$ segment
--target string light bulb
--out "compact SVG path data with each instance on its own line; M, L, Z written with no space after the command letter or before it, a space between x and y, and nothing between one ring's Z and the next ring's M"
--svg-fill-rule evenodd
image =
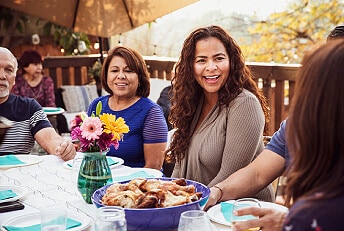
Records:
M99 41L95 42L93 48L94 46L94 49L98 50L100 46L99 42L97 42Z
M154 45L154 51L153 56L156 56L156 49L157 45Z
M120 35L119 33L118 40L118 45L121 46L122 44L120 40L121 33Z

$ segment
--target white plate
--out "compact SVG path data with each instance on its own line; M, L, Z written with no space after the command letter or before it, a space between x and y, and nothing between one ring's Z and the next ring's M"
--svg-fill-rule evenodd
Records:
M7 202L15 201L20 199L24 197L28 192L26 189L22 187L9 185L7 186L2 185L1 187L0 185L0 191L8 190L12 190L13 192L17 194L17 196L10 198L2 200L0 200L0 203Z
M123 164L124 162L125 161L121 158L109 156L106 158L110 158L116 163L111 165L110 164L110 169L112 169ZM63 167L70 170L72 169L73 162L73 158L72 160L69 160L63 163Z
M223 215L223 214L221 211L221 204L217 204L209 209L207 212L208 215L211 220L215 222L224 225L229 226L233 225L229 222L227 222ZM288 212L288 208L286 207L275 203L260 201L261 207L264 208L272 208L278 210L282 212ZM233 201L235 200L230 200L225 202L231 203L235 202Z
M23 164L7 165L0 165L0 169L4 169L16 167L20 167L24 166L31 165L39 163L43 161L42 157L37 155L23 154L19 154L21 155L15 155L17 158L23 162L24 162Z
M2 226L8 226L23 227L38 224L40 224L41 220L40 219L40 213L30 213L32 214L28 214L17 217L9 220L5 222ZM68 213L68 218L75 220L81 223L81 225L80 226L69 229L68 230L68 231L72 231L83 230L89 226L90 224L90 218L87 216L82 214L76 213ZM2 230L6 230L3 227Z
M52 107L43 107L43 111L44 111L46 115L55 115L64 113L66 111L62 108Z
M145 168L127 168L123 169L114 169L110 172L112 172L112 176L114 181L118 181L116 179L117 177L124 178L127 176L129 177L127 179L123 179L123 181L127 180L131 180L130 178L132 174L134 174L143 171L148 175L150 175L153 177L162 177L163 175L164 174L160 171L155 169Z

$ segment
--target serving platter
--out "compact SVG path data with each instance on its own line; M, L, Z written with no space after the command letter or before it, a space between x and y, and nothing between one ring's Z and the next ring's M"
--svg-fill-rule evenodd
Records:
M209 197L210 191L208 187L201 183L195 181L189 180L185 180L187 185L192 185L195 187L195 191L202 194L201 198L196 201L178 205L166 207L152 208L125 208L125 214L127 222L127 226L128 230L141 230L160 231L162 230L167 231L178 230L179 219L182 212L190 210L202 210L204 207ZM97 208L105 206L102 202L102 197L105 195L107 188L111 186L111 184L101 187L93 193L92 198L92 202ZM150 179L165 181L171 181L177 178L161 177L155 177ZM129 180L125 180L127 181L117 182L120 184L125 184L129 182Z

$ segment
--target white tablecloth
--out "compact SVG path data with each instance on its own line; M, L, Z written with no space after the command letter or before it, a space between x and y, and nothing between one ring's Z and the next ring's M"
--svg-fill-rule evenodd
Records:
M33 212L38 212L44 208L51 207L61 207L65 208L70 212L74 214L82 214L89 217L91 220L91 224L86 230L94 230L94 224L96 216L96 209L95 205L84 202L76 187L75 183L72 183L70 170L63 167L64 161L53 155L40 156L44 160L37 164L26 166L7 169L0 169L0 185L11 185L20 186L26 188L28 193L21 201L25 206L24 210L0 213L0 225L6 221L21 215L29 214ZM113 176L122 175L126 172L131 173L131 168L123 165L111 169ZM212 223L214 230L230 230L229 227L223 226L218 224Z

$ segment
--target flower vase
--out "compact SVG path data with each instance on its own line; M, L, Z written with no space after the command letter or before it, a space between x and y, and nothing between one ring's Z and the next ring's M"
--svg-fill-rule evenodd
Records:
M92 194L98 189L108 184L112 183L112 175L106 157L106 152L85 152L81 163L79 172L78 177L77 187L83 198L86 202L90 204L92 203L91 198Z

